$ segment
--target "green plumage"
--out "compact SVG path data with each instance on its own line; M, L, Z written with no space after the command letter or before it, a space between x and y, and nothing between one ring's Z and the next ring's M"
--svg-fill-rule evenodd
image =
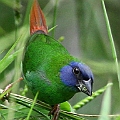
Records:
M31 38L28 42L26 47L25 54L23 62L23 72L26 79L26 82L29 88L32 90L33 94L36 94L37 91L39 91L39 94L38 99L47 103L51 105L59 104L60 103L68 100L77 92L71 88L63 84L63 83L60 78L60 71L62 67L68 64L73 61L78 61L77 59L72 57L64 47L57 41L51 37L48 36L44 34L33 34Z

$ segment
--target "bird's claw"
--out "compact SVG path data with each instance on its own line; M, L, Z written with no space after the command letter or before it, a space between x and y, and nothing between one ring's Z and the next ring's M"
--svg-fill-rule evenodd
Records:
M51 117L52 114L53 116L52 120L58 120L59 113L60 109L60 105L58 104L53 106L51 111L50 111L48 115Z

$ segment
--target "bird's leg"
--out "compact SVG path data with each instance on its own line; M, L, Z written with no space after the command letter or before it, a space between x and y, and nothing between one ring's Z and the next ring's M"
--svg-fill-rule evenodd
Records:
M51 120L58 120L59 113L60 109L60 105L58 104L53 106L51 111L50 111L48 115L50 116L53 115L53 119Z
M13 85L16 83L17 83L22 80L24 79L22 77L20 78L16 81L12 83L11 83L5 87L5 88L2 93L2 96L4 97L0 98L0 99L4 100L3 101L7 99L8 101L9 99L9 95Z

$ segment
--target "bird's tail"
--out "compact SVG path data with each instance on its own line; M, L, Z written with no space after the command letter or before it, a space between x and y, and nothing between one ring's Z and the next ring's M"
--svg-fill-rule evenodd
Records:
M38 31L40 31L44 32L45 35L46 33L47 35L48 31L46 24L45 18L43 13L41 9L37 0L34 0L30 15L30 33L31 35Z

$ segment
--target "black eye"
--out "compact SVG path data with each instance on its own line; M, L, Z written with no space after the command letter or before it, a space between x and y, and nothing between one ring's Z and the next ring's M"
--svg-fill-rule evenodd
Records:
M80 71L76 66L74 69L73 67L73 72L76 76L77 75L81 72Z

